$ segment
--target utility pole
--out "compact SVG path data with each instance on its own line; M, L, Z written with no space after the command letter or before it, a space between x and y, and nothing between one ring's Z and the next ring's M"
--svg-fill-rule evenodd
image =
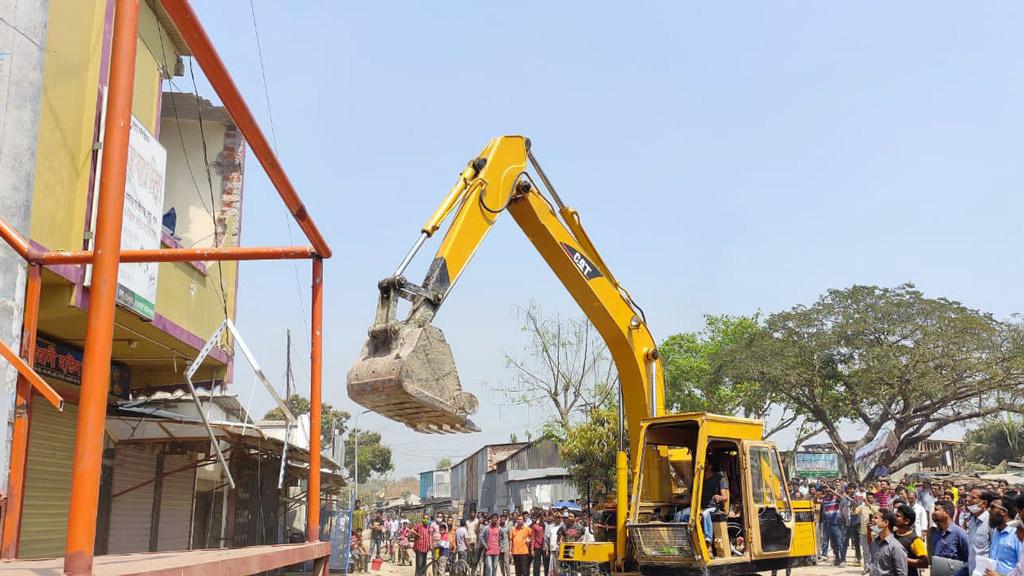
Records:
M371 410L364 410L355 416L353 428L351 432L354 439L354 450L353 455L354 467L353 482L355 487L354 492L358 498L358 492L359 480L358 471L359 465L358 461L359 457L358 447L359 437L358 421L361 416L367 413L371 412Z

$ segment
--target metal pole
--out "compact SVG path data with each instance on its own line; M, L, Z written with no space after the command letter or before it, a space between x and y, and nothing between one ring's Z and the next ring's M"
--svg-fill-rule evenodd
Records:
M317 254L311 246L290 246L288 247L221 247L199 248L173 248L127 250L121 253L120 262L125 263L147 262L228 261L287 259L311 259ZM51 251L35 255L30 251L28 257L29 261L36 259L41 263L48 265L92 263L94 256L93 251L79 251L55 252Z
M321 484L320 480L321 466L321 430L322 408L321 389L322 379L322 332L323 298L322 290L323 276L323 260L317 256L312 262L311 326L310 397L310 427L309 472L307 486L307 541L312 542L320 541L320 500Z
M257 123L196 15L189 2L185 0L161 0L162 4L225 107L294 218L320 256L327 258L331 256L331 250L313 221L295 190L264 134Z
M92 281L88 314L74 455L64 565L65 574L86 576L92 573L103 443L109 383L120 245L135 70L139 11L139 0L116 0L109 79L109 95L103 145L104 161L100 181Z
M354 417L352 433L354 438L354 449L353 453L354 467L353 483L355 487L354 491L358 498L358 492L359 478L358 474L359 458L358 460L359 453L358 449L359 437L358 421L361 416L372 411L370 410L363 410Z
M19 376L17 381L8 488L7 508L3 526L2 545L0 545L0 556L4 559L16 558L23 504L27 457L29 424L31 416L32 386L24 376ZM41 266L31 265L28 271L25 300L23 330L21 339L23 356L29 366L33 366L35 353L39 306L41 291Z

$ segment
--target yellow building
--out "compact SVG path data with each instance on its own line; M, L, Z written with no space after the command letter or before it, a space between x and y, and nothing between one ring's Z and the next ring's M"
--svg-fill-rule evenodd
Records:
M135 76L132 143L129 155L129 189L136 182L136 198L128 191L123 248L232 246L238 244L245 144L225 111L180 90L192 88L181 76L187 48L158 3L142 2ZM98 169L102 161L101 142L114 3L101 0L50 1L47 19L43 84L29 237L46 251L90 249ZM111 402L183 386L185 369L224 318L235 316L237 263L121 264L113 352ZM84 264L46 267L41 300L35 368L67 400L65 411L59 413L38 397L31 403L24 503L17 540L17 557L61 556L64 551L78 385L89 300L89 270ZM174 516L167 505L161 515L159 493L125 490L175 462L188 461L196 447L180 443L142 446L111 435L109 425L97 534L97 553L154 549L190 544L192 514ZM232 361L230 347L216 347L193 379L209 389L231 381ZM159 481L163 489L180 491L178 500L165 491L162 500L190 509L197 479L194 471ZM117 541L119 533L138 537L138 544ZM141 494L150 494L134 506L126 504Z

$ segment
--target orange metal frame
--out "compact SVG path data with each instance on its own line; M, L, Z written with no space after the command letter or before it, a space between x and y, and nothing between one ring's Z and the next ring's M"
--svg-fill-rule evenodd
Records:
M299 197L187 0L160 1L300 228L312 246L274 247L229 247L194 249L120 250L120 242L134 78L140 0L116 0L107 108L103 145L104 160L100 181L94 251L41 252L10 226L0 219L0 237L31 265L26 289L22 358L0 342L0 354L17 367L19 374L8 496L0 554L6 559L15 557L23 506L29 418L33 388L57 407L64 401L32 370L43 266L61 264L93 264L85 343L64 565L64 574L81 575L92 574L104 430L106 414L118 268L120 262L172 262L202 260L310 259L312 263L310 422L310 460L307 497L307 541L319 542L323 288L323 259L331 257L331 251ZM317 571L326 574L325 558L318 558Z

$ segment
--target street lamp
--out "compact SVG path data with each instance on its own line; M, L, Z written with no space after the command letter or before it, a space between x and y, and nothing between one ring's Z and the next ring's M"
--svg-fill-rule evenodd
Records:
M355 486L354 492L358 497L358 487L359 483L358 476L358 455L359 457L358 448L358 425L359 417L372 411L368 409L361 412L355 416L352 431L354 438L354 450L353 455L354 467L353 482Z

